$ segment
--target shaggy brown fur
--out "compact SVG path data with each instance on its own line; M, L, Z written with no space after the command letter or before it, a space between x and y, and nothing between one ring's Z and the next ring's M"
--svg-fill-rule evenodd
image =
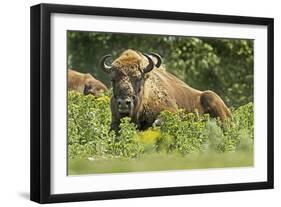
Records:
M90 74L89 73L85 74L78 72L72 69L68 69L68 90L73 90L77 91L86 95L89 94L96 96L99 96L106 91L107 91L107 88L103 83L96 79Z
M112 119L111 128L115 130L119 129L120 120L124 115L119 113L116 100L120 97L133 97L132 112L125 115L131 117L133 122L141 129L144 129L151 126L155 121L160 112L164 110L168 110L173 112L179 109L185 109L186 112L196 112L200 114L208 113L213 117L219 117L223 122L231 115L230 111L221 98L215 93L211 91L199 91L189 86L165 70L163 66L154 69L146 74L143 73L143 69L148 63L147 58L141 53L131 50L125 50L112 64L110 76L113 81L113 91L114 95L111 98L111 103ZM151 57L155 63L155 59Z

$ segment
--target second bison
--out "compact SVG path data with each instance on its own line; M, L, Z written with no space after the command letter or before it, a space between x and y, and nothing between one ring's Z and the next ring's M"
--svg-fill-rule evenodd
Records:
M68 69L68 90L73 90L85 94L83 95L87 95L90 94L95 96L99 96L103 93L107 91L107 87L100 81L96 79L90 74L88 73L86 74L78 72L72 69Z

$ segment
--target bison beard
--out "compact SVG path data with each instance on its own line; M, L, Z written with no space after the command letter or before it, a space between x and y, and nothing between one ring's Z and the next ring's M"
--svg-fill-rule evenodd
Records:
M211 91L199 91L189 86L165 70L165 68L161 65L162 61L161 57L155 53L148 55L130 49L123 52L110 66L105 63L110 56L110 55L104 56L101 60L101 66L109 75L112 81L113 93L110 102L112 116L111 129L118 131L119 129L120 119L126 116L130 116L132 121L136 124L139 129L145 129L151 126L155 121L158 122L157 117L161 111L166 110L173 112L177 111L179 109L183 109L187 112L197 112L200 114L208 113L213 117L218 117L224 122L228 117L232 117L230 111L221 98L215 93Z

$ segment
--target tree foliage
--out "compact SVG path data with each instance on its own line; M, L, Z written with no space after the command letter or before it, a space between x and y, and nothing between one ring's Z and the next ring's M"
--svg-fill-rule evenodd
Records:
M106 54L112 54L115 59L121 52L129 48L143 52L155 52L161 55L167 70L172 73L192 87L202 90L212 90L219 94L226 102L230 106L236 107L253 101L253 40L214 38L151 35L130 34L108 33L84 32L68 31L68 67L73 68L81 72L89 72L109 86L110 82L106 74L100 69L99 64L100 58Z

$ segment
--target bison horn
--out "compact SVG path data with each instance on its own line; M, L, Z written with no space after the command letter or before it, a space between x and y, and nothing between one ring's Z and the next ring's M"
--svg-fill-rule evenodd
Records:
M104 56L103 56L100 62L101 63L101 67L105 72L109 73L111 71L112 67L112 66L105 65L107 64L105 62L107 58L111 57L111 55L109 54Z
M143 69L144 73L147 73L151 71L154 67L154 63L151 58L150 58L148 54L144 53L143 54L148 60L149 64Z
M162 63L162 59L160 55L156 53L150 53L150 55L151 55L157 59L157 63L155 65L158 69Z

